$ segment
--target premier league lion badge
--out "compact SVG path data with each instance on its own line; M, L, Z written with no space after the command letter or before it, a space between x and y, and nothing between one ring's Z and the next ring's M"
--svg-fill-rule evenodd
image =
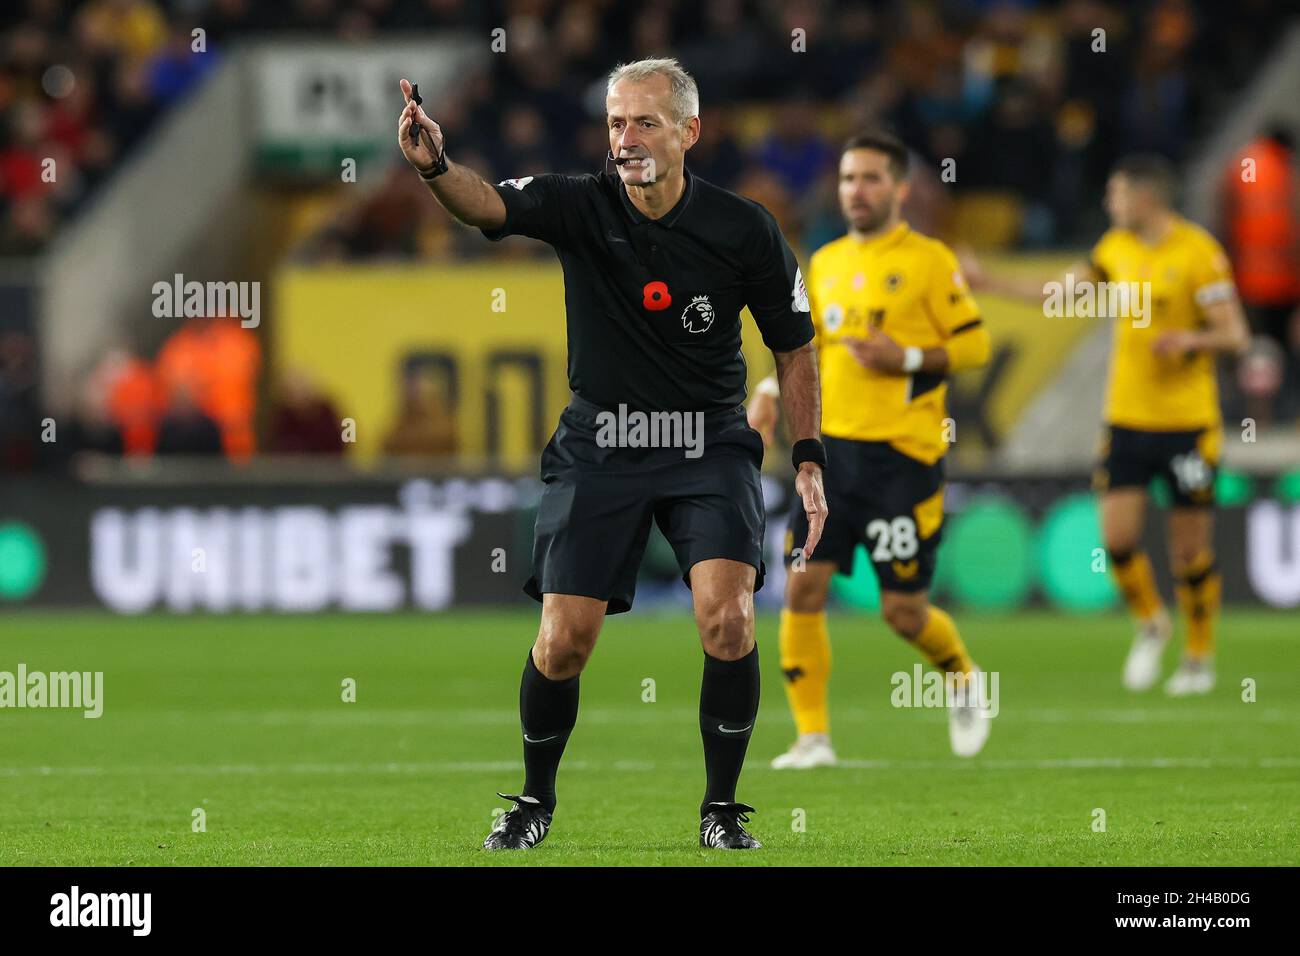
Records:
M691 301L684 311L682 317L683 327L693 333L699 333L707 331L714 322L714 309L707 295L693 296Z

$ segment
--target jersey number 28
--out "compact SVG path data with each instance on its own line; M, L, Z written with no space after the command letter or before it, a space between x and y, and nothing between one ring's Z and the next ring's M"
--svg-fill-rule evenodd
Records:
M909 560L917 554L918 542L915 521L909 516L899 516L890 521L883 519L874 519L866 526L866 536L874 541L872 556L873 562L883 562L893 560Z

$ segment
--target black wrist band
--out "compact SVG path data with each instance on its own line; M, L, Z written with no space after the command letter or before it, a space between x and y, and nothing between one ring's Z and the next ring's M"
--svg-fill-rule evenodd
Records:
M825 448L822 442L817 439L802 439L794 443L792 450L792 460L794 468L797 472L802 463L810 461L816 463L825 471L827 462Z
M416 169L422 181L429 182L448 171L448 165L446 161L444 148L437 157L433 165L427 169Z

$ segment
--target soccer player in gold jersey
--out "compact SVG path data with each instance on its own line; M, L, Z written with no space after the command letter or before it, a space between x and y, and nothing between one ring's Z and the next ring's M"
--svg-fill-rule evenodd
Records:
M1162 655L1173 630L1141 543L1149 483L1159 475L1168 482L1172 503L1167 526L1170 564L1186 626L1185 651L1180 665L1164 686L1174 696L1209 692L1214 686L1215 631L1222 589L1213 547L1214 482L1223 439L1214 360L1218 353L1240 354L1249 344L1249 332L1223 248L1208 232L1173 211L1174 173L1161 157L1138 155L1119 162L1109 178L1104 203L1112 225L1095 246L1087 262L1073 267L1062 286L1092 290L1094 303L1118 302L1104 414L1104 435L1094 485L1099 494L1103 540L1122 594L1139 627L1123 672L1123 685L1135 691L1148 689L1159 679ZM965 264L975 287L1042 301L1046 286L984 275L973 260Z
M815 559L805 561L793 544L803 541L807 518L795 507L786 539L787 582L779 636L782 669L798 735L790 750L773 761L774 768L800 768L833 764L827 701L831 656L825 609L830 582L834 572L852 573L857 545L864 544L881 585L881 614L892 629L949 676L950 744L963 757L978 753L988 736L990 714L977 670L950 615L929 603L928 595L943 519L943 457L951 437L945 403L947 375L988 361L989 338L952 252L937 240L915 233L900 216L908 192L907 149L888 134L870 133L849 140L840 159L838 196L849 234L820 248L812 257L807 285L816 335L823 404L822 433L828 460L825 483L829 515ZM775 378L758 386L749 406L750 423L770 442L777 417Z

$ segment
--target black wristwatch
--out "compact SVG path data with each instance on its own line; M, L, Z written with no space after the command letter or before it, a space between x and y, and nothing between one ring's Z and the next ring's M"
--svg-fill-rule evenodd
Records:
M827 463L825 448L822 442L817 439L802 439L795 442L792 449L792 462L795 470L798 471L802 463L810 461L817 463L824 471Z
M445 156L445 147L437 156L433 165L427 169L416 169L422 181L429 182L448 171L448 165Z

